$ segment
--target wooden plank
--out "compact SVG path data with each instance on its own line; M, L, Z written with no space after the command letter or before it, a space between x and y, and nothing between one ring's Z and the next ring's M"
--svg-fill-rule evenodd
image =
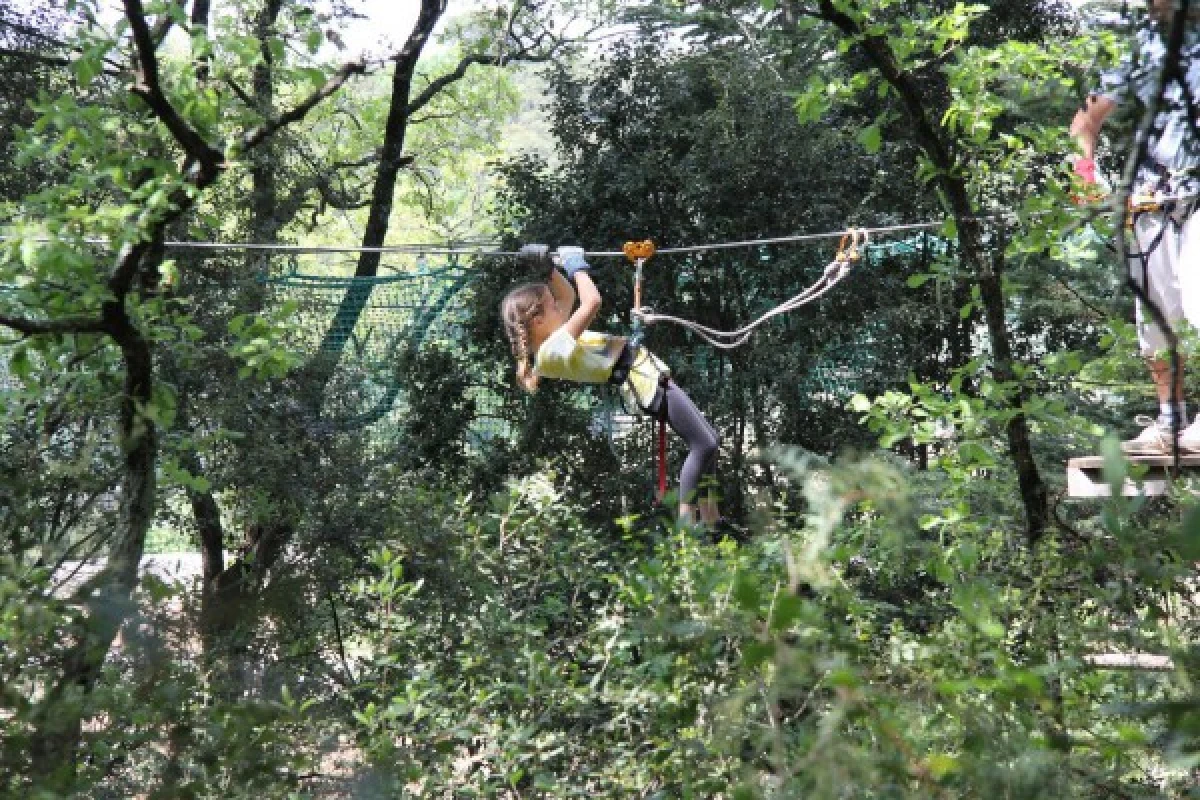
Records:
M1138 455L1136 456L1126 456L1127 461L1132 464L1156 467L1172 467L1174 463L1173 457L1169 455ZM1067 462L1069 466L1087 469L1103 469L1104 463L1104 456L1087 456L1072 458ZM1200 454L1186 454L1180 453L1180 468L1200 468Z
M1112 490L1104 476L1104 458L1100 456L1089 456L1069 459L1067 466L1067 493L1069 497L1082 498L1109 497ZM1127 456L1129 464L1145 467L1145 476L1137 481L1127 479L1122 489L1123 496L1155 496L1165 494L1173 479L1171 472L1175 463L1171 455L1156 456ZM1200 471L1200 454L1181 455L1179 463L1182 473Z
M1101 669L1151 671L1170 671L1174 670L1174 664L1170 656L1164 655L1140 653L1107 653L1088 655L1084 656L1084 661L1091 666Z

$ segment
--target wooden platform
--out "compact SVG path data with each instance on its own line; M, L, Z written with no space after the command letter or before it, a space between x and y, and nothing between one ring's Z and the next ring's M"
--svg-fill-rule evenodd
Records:
M1067 467L1067 491L1069 498L1110 497L1111 489L1104 476L1104 458L1099 455L1069 459ZM1152 496L1165 494L1172 480L1171 472L1174 462L1173 457L1168 456L1126 456L1130 464L1146 467L1145 476L1136 480L1126 480L1121 493L1126 496ZM1200 454L1180 455L1179 463L1182 474L1200 474Z
M1141 671L1162 672L1174 671L1175 667L1173 660L1167 655L1139 653L1105 653L1084 656L1084 662L1097 669Z

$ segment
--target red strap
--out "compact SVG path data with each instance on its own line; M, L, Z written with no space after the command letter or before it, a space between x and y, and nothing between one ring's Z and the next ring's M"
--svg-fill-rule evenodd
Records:
M667 446L666 421L660 418L658 429L658 447L657 451L658 485L657 500L661 503L665 497L667 492Z

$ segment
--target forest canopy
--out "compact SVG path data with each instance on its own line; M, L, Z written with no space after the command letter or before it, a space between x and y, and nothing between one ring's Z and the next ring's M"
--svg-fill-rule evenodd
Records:
M860 0L481 0L412 0L402 14L380 2L285 0L0 0L0 498L0 796L116 798L554 797L671 798L1185 797L1200 793L1194 564L1200 556L1195 456L1170 446L1155 460L1121 442L1148 433L1182 443L1196 408L1192 326L1172 323L1124 265L1146 249L1141 226L1154 214L1185 275L1192 195L1142 197L1137 176L1173 118L1200 144L1190 83L1199 33L1188 1L1154 4ZM655 421L610 386L545 379L523 392L500 301L513 286L547 277L515 254L533 243L584 248L587 267L562 256L593 331L643 341L710 426L716 454L704 467L721 519L686 514L691 434L671 435L662 458ZM734 331L814 287L827 287L729 349L636 309ZM1135 95L1088 117L1118 74ZM657 252L635 268L621 246L647 239ZM1087 492L1068 482L1068 461L1085 457ZM1146 328L1166 330L1147 372ZM1137 71L1152 41L1163 69ZM1200 160L1170 173L1185 190Z

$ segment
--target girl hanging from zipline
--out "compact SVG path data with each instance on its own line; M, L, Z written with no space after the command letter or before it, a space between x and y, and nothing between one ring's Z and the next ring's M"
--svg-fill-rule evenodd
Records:
M521 263L549 271L546 281L521 285L508 292L501 305L501 314L516 362L516 377L522 388L531 393L537 390L540 377L619 386L623 396L643 413L666 422L689 446L679 479L679 521L694 523L696 509L704 525L714 529L719 520L717 501L710 483L700 495L701 482L714 479L720 436L671 377L669 369L647 349L623 337L587 330L601 307L601 295L591 279L582 247L561 247L553 259L545 245L529 245L521 250ZM555 268L555 257L563 270Z

